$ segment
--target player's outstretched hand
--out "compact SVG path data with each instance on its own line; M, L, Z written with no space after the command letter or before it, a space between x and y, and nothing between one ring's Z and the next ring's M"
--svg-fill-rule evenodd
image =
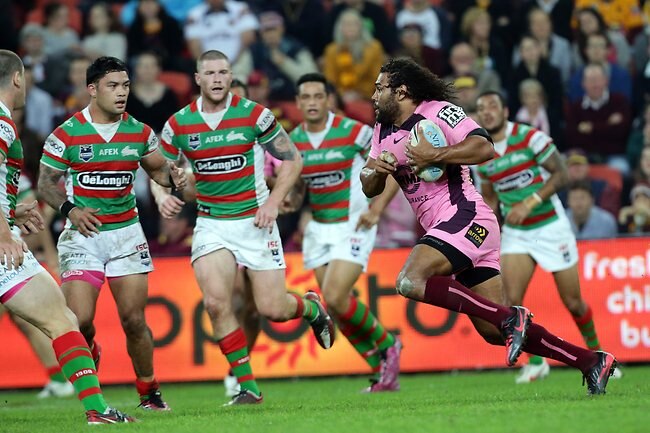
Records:
M361 229L369 229L376 225L380 219L380 215L379 215L371 210L368 210L360 216L355 229L357 231Z
M182 208L185 204L181 199L171 194L167 194L162 200L157 201L159 211L162 216L167 219L171 219L176 215L181 212Z
M384 149L375 161L375 172L385 175L391 174L395 172L397 167L397 160L396 156L392 153Z
M22 233L26 235L33 233L37 233L45 229L45 222L38 209L38 203L35 199L33 202L27 204L23 203L16 205L15 218L15 224L20 228Z
M11 270L20 267L24 260L24 253L28 251L27 246L24 241L15 239L9 234L7 238L0 239L0 264Z
M100 233L99 228L102 224L95 215L101 210L99 209L75 207L69 212L68 217L71 222L84 237L91 237Z
M515 204L506 216L506 223L513 225L518 225L522 224L525 219L527 218L531 211L529 207L528 207L522 202L520 202Z
M268 199L258 210L255 215L254 222L254 226L261 229L268 228L270 234L272 231L279 212L278 206L274 204Z
M169 162L170 170L170 174L173 181L175 190L180 191L184 189L187 185L188 179L185 170L176 166L174 162Z

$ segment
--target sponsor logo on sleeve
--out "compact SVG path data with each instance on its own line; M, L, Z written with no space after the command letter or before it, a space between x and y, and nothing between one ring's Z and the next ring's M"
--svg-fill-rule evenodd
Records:
M49 153L59 157L63 155L65 149L64 145L51 135L45 142L44 149Z
M437 117L447 123L451 128L455 128L459 123L467 117L463 109L457 106L453 105L447 105L438 112Z
M163 128L161 135L162 140L167 143L171 143L174 135L174 133L171 127L168 123L166 123Z
M484 227L476 223L472 223L472 224L465 234L465 238L466 238L471 242L478 248L483 244L489 233L489 231Z
M4 121L0 121L0 137L10 145L16 138L15 133L13 129L8 123Z
M264 109L257 122L258 127L259 127L262 132L266 132L275 122L275 117L271 111L267 109Z

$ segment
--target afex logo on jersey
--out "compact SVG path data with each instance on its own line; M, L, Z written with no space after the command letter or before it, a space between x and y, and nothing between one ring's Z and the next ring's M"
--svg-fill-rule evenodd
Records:
M345 174L341 170L337 171L333 171L321 173L312 174L303 176L303 178L311 188L324 188L338 185L342 183L345 179Z
M222 174L234 172L242 170L246 166L247 160L246 156L241 154L236 155L232 155L209 158L201 159L195 161L195 168L197 173L202 174Z
M99 190L121 190L127 187L133 183L134 179L133 173L124 171L106 171L104 172L82 172L77 175L77 181L80 186L86 189Z
M532 170L528 169L527 170L511 175L499 180L494 183L494 188L496 192L504 192L523 188L531 184L535 176Z

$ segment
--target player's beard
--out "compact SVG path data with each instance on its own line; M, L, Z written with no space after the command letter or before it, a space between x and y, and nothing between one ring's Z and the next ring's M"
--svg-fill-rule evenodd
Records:
M493 135L501 131L502 129L505 125L507 121L508 120L504 117L502 117L501 122L496 126L492 128L486 128L486 131L491 135Z
M378 123L383 124L395 124L398 118L399 114L399 105L396 100L393 96L386 101L382 106L378 105L376 119Z

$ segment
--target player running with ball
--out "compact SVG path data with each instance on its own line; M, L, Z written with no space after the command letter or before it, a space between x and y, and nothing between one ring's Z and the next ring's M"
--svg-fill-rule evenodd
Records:
M490 136L458 107L448 101L453 95L450 87L430 72L409 59L393 59L381 67L373 97L377 118L370 155L361 176L364 192L371 198L384 191L389 174L397 180L426 233L413 249L397 279L396 290L405 297L468 315L483 338L491 344L506 345L506 365L514 365L522 351L558 360L579 369L588 383L588 394L604 394L609 378L617 363L610 353L590 351L571 344L549 333L545 328L532 322L529 310L522 306L504 307L504 294L499 265L500 232L496 218L471 182L467 165L483 163L495 155ZM408 138L411 130L423 119L433 121L441 131L447 146L435 148L422 139L418 146L410 146ZM416 175L421 171L438 164L446 164L444 175L437 181L425 182Z

